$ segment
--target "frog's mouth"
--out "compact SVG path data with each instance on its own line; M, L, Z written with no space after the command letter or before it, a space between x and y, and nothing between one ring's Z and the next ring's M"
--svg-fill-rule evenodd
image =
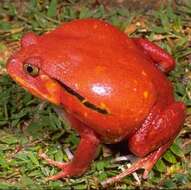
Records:
M109 115L109 111L105 108L98 106L97 106L94 104L90 102L84 97L69 87L65 84L59 81L59 80L53 79L61 85L59 86L62 86L66 92L75 97L86 107L95 111L99 113L107 115L108 113Z
M27 82L20 77L14 75L10 75L12 78L26 90L28 91L35 96L40 98L41 99L47 100L56 105L60 105L60 94L61 88L59 88L59 84L55 83L57 82L48 81L43 85L39 85L40 87L40 89L37 88L32 85L28 82ZM41 77L46 78L46 75L42 75ZM40 81L39 82L40 84Z

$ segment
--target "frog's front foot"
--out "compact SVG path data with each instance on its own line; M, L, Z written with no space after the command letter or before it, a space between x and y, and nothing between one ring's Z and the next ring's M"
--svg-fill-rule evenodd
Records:
M43 159L50 165L55 166L62 170L62 171L57 174L53 176L47 177L46 180L55 180L60 179L66 177L68 173L67 172L66 168L67 168L68 163L61 162L52 160L53 159L48 158L48 157L45 153L41 153L40 155L39 153L39 157Z
M49 164L53 166L55 166L61 169L63 169L65 167L66 163L61 162L57 161L55 161L51 159L44 153L40 153L39 156L42 160L43 159Z
M66 163L56 161L52 160L44 153L40 153L39 155L42 159L46 160L49 165L55 166L62 170L61 172L54 176L49 177L48 180L55 180L74 176L78 176L84 173L86 170L90 165L93 159L95 158L100 141L91 129L87 127L79 121L74 118L73 119L70 115L70 121L81 136L79 144L74 154L74 156L72 160Z
M49 158L48 157L45 153L41 153L40 155L39 153L39 157L43 159L50 165L57 167L62 170L62 171L57 174L53 176L51 176L45 179L48 180L57 180L62 178L74 176L79 175L79 171L72 165L72 162L63 162L55 161Z

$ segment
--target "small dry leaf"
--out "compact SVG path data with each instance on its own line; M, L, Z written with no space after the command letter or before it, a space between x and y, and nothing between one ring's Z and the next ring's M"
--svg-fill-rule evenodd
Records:
M130 34L134 33L137 29L147 31L147 21L146 17L142 16L140 17L135 17L132 22L133 23L131 23L126 27L124 32L129 35Z
M11 35L12 34L19 33L23 31L24 27L19 27L21 28L14 28L10 30Z
M0 46L1 46L0 53L0 61L3 61L1 62L6 61L10 54L10 50L8 49L7 45L6 45L3 43L1 43Z
M103 157L108 157L112 155L112 153L111 149L110 149L107 147L103 145L102 149L103 153Z
M191 41L191 27L186 27L183 31L184 34L188 37L188 41Z
M1 42L0 46L3 47L0 51L0 61L2 61L6 62L8 58L9 58L12 53L18 50L20 46L19 42L13 42L9 43L6 44L2 43Z
M117 0L117 3L123 3L125 1L123 0Z
M153 35L153 40L155 41L159 41L166 38L166 37L160 34L157 34Z
M0 43L0 62L4 63L1 65L5 64L6 64L6 63L8 59L14 52L18 50L20 46L18 42L13 42L9 43ZM0 65L0 75L4 74L5 72L6 74L6 68L3 68L5 67Z
M167 167L167 177L169 174L169 176L176 173L182 173L183 171L183 169L178 165L173 165L169 167Z
M72 160L74 156L70 150L69 148L65 148L64 150L69 160Z
M173 48L175 46L174 42L171 38L167 37L167 40L170 47Z
M149 19L143 16L140 17L138 17L138 19L136 23L136 25L142 28L147 28L147 20Z
M191 65L191 54L187 56L189 62ZM191 72L189 72L190 77L189 78L191 77Z
M137 30L137 26L136 23L133 23L129 25L125 28L124 32L128 35L132 34L133 33Z

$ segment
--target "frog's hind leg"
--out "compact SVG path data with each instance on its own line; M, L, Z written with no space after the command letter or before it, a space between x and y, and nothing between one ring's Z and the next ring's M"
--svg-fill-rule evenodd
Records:
M161 48L148 40L143 38L133 38L133 40L139 47L143 48L144 52L151 57L151 58L160 70L166 73L167 73L173 69L174 69L175 65L175 62L173 58L170 54L166 52Z
M168 149L171 144L171 142L169 142L158 149L158 150L151 153L145 157L138 160L129 168L122 172L116 176L110 178L106 180L101 183L103 187L107 187L108 185L119 181L126 176L130 174L131 174L137 170L142 169L144 169L143 177L144 179L147 178L148 174L153 167L154 165L163 153Z
M139 157L142 157L129 168L124 171L118 175L107 180L101 183L104 187L112 183L119 181L124 177L130 174L139 169L144 169L143 178L146 178L148 174L153 167L156 162L169 147L181 129L181 127L185 117L185 107L183 103L176 102L170 105L164 111L160 113L160 109L156 106L151 113L147 118L141 128L130 137L129 142L129 147L132 152Z

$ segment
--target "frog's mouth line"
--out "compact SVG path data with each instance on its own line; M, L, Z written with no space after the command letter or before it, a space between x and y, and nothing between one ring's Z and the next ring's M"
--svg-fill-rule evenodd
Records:
M105 108L104 108L97 106L94 104L90 102L85 98L75 91L63 83L58 80L55 79L66 91L67 92L73 96L75 96L82 104L88 108L100 113L105 115L109 114L109 111Z

